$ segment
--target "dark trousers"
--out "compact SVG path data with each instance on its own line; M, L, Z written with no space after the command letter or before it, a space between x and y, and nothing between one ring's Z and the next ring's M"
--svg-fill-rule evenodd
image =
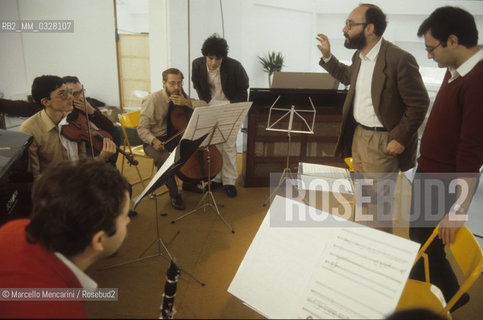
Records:
M456 199L456 194L448 192L451 179L449 176L441 177L429 176L418 171L415 176L412 187L411 218L409 233L410 239L419 243L424 244L440 221L450 209ZM455 274L446 256L442 241L436 236L426 251L428 255L430 282L439 288L442 292L446 301L450 300L460 287ZM423 259L421 258L413 268L410 274L410 278L423 281L425 280Z
M158 170L168 158L171 153L166 149L161 151L155 150L153 146L149 144L144 143L143 148L146 154L154 160L154 163ZM169 191L170 198L174 198L178 196L178 189L174 175L167 179L166 185ZM165 141L167 137L156 137L161 141Z

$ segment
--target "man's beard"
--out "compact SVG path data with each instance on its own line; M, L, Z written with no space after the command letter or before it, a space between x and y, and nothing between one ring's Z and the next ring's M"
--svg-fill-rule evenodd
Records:
M355 49L359 50L365 47L367 43L366 39L364 35L364 28L361 32L355 35L351 38L349 38L347 33L344 33L346 40L344 43L344 46L349 49Z
M172 95L181 95L180 92L181 94L181 90L173 90L171 91L167 89L166 91L169 98Z

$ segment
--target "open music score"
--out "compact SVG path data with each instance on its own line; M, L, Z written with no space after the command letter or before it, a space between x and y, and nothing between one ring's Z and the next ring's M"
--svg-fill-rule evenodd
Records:
M300 189L309 190L316 190L328 192L338 192L348 194L354 194L354 184L351 176L349 170L342 168L327 165L299 162L298 175L299 173L299 183L298 185ZM326 183L319 183L324 182Z
M285 215L288 207L303 205L292 200L277 196L274 200L243 260L228 290L252 308L267 318L375 319L382 319L394 311L403 289L419 247L418 243L332 216L328 213L326 221L319 222L319 227L293 228L273 225L276 220Z
M235 140L248 111L252 104L252 102L241 102L239 103L201 107L195 108L191 117L190 122L183 135L182 139L195 140L206 134L210 133L215 123L218 124L217 130L215 130L210 142L213 144L223 143ZM208 136L204 142L199 146L205 146L211 136Z

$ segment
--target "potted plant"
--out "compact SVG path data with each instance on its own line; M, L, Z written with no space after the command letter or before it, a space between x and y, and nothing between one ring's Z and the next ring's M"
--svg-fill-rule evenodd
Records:
M275 53L277 52L269 51L267 55L263 57L257 56L257 57L262 65L263 66L263 70L268 73L268 77L269 87L271 87L271 78L273 73L281 71L283 66L284 58L281 52Z

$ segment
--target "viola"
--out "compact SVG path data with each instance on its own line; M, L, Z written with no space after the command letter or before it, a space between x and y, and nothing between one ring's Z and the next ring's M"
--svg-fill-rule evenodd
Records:
M193 154L180 168L176 175L182 180L188 182L193 182L206 181L215 177L222 170L222 156L216 146L212 145L207 148L202 147L197 149ZM177 144L187 126L192 113L192 109L186 106L177 106L171 102L169 103L168 120L168 135L170 138L164 142L164 144L168 151L172 151L173 140ZM210 172L210 177L208 177L208 172ZM208 157L211 159L208 161Z
M99 153L102 151L104 138L108 138L112 140L112 136L107 131L100 129L95 129L89 126L87 117L77 109L74 109L67 117L67 125L62 126L61 132L67 139L78 142L85 142L92 146L93 149ZM125 156L128 161L132 165L137 165L138 161L134 159L132 155L128 154L118 147L116 145L116 150L124 156Z

